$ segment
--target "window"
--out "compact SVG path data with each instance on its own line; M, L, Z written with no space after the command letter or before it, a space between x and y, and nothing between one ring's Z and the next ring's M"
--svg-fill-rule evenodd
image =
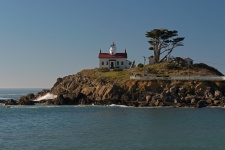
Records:
M108 61L106 61L106 65L108 65Z
M123 65L123 61L121 61L121 65Z
M119 65L119 61L117 61L117 67Z
M104 61L102 61L102 65L104 65Z

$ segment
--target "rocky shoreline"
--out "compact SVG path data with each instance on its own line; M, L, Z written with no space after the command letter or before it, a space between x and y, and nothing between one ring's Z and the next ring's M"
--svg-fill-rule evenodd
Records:
M225 103L225 82L199 81L147 81L129 80L123 81L119 80L115 80L115 82L111 82L101 79L97 78L93 78L77 73L79 74L67 76L63 78L58 78L56 83L54 85L50 90L45 90L41 91L35 95L32 93L22 97L17 100L9 99L11 100L0 100L0 102L6 105L35 105L35 103L42 103L48 105L112 105L112 104L129 106L138 107L183 107L194 107L198 108L207 107L224 107ZM47 94L47 92L58 96L54 99L43 99L39 101L33 101L36 99Z

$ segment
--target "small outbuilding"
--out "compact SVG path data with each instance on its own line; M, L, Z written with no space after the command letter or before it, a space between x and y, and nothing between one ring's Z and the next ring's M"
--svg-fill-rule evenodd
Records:
M183 58L186 63L192 65L193 65L193 60L192 59L188 57L189 58Z

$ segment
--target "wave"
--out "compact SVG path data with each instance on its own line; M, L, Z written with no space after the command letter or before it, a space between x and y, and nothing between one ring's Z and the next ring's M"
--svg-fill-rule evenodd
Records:
M115 107L128 107L130 106L123 105L111 104L112 105L108 105L106 106Z
M0 97L0 100L8 100L12 98L3 97Z
M47 99L53 99L57 98L57 95L55 95L51 93L48 93L43 96L39 97L33 101L39 101Z

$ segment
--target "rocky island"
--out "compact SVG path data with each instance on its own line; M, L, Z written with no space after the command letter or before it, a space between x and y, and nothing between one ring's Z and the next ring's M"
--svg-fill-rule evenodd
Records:
M175 75L187 75L187 70L190 76L198 75L205 76L222 76L222 74L216 69L205 64L195 64L187 67L186 63L180 63L177 62L173 63L165 63L149 65L142 67L138 67L130 69L126 69L117 71L111 71L107 69L95 69L83 70L73 75L69 75L62 78L58 78L56 82L50 90L43 90L36 94L29 94L18 99L17 101L13 100L9 100L4 103L7 105L33 105L36 103L43 103L49 105L112 105L110 104L123 105L137 107L162 107L166 106L177 107L195 107L200 108L208 106L215 106L224 107L225 103L225 98L224 94L225 88L225 81L200 81L162 80L138 80L130 79L130 76L135 75L140 75L160 76L164 75L168 76ZM54 99L47 97L38 101L35 100L47 94L55 95Z

